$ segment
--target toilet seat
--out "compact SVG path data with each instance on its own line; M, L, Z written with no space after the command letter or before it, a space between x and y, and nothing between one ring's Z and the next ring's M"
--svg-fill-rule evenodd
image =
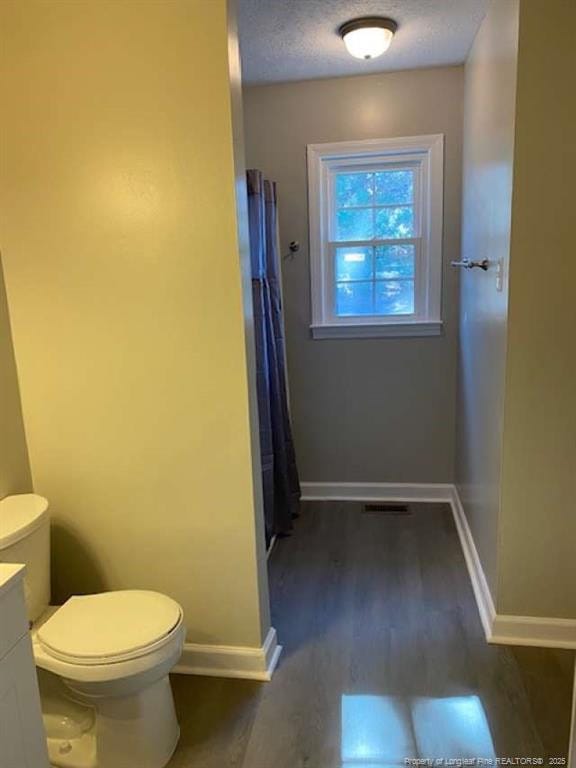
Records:
M44 649L37 637L37 633L33 628L32 633L33 652L36 665L40 668L56 675L63 679L80 684L96 684L103 686L118 684L126 685L128 679L134 679L140 676L156 676L163 668L166 675L178 661L182 652L185 635L185 628L182 622L170 635L166 643L159 648L132 659L111 663L93 664L71 663L57 658Z
M151 654L172 642L175 632L183 625L182 609L174 600L156 592L141 590L125 590L72 597L52 614L36 631L36 641L48 656L70 665L90 666L107 665L129 661Z

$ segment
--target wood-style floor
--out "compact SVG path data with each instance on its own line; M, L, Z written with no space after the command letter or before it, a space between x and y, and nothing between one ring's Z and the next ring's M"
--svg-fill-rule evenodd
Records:
M449 507L443 504L411 505L408 515L368 514L356 503L312 502L305 504L292 536L277 542L269 562L273 621L284 649L272 683L180 676L171 678L183 736L169 768L377 768L405 764L405 758L563 757L567 751L574 662L574 652L490 646L485 641Z

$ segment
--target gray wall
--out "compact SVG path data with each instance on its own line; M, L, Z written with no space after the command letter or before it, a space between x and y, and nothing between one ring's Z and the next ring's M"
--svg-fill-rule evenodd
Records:
M455 422L457 305L457 277L447 263L459 256L463 69L459 66L367 76L250 87L244 93L247 165L259 168L279 184L281 243L284 254L291 239L300 240L303 250L293 259L282 262L288 363L295 438L301 477L304 481L445 482L453 481ZM385 339L311 340L309 330L310 316L306 168L306 145L310 143L424 134L444 133L446 142L445 189L443 318L446 324L442 338Z
M460 380L458 405L457 484L498 614L573 619L576 615L576 520L575 511L576 360L574 349L576 261L569 256L573 250L572 215L576 153L570 142L576 123L576 101L558 96L571 90L575 4L552 0L546 4L493 0L472 48L465 72L463 250L465 257L501 260L508 278L501 293L496 291L495 272L463 274L461 285ZM554 259L549 283L542 279L545 258ZM550 151L561 142L562 162L550 162ZM541 39L555 39L553 48L542 49Z
M506 278L501 292L497 291L494 273L476 270L461 274L460 351L456 479L459 492L492 595L496 598L498 530L500 506L504 386L505 378L508 287ZM516 70L518 39L518 0L493 3L478 33L465 69L463 222L462 231L462 252L466 258L501 260L507 277L509 260L513 171Z

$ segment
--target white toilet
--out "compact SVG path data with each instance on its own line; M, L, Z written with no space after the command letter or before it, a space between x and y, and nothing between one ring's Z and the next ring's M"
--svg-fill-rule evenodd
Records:
M38 670L44 720L48 740L50 763L59 768L162 768L169 760L177 744L179 732L168 674L181 655L185 632L181 607L169 597L152 591L127 590L72 597L61 607L49 606L50 588L50 536L47 500L33 493L0 499L0 562L24 563L27 567L25 588L35 659Z

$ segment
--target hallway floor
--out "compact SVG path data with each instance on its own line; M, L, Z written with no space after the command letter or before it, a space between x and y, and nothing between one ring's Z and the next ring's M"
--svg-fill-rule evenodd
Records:
M370 768L405 764L405 758L563 757L567 750L574 661L574 652L491 646L486 643L448 504L410 505L408 514L366 513L358 503L306 502L293 536L278 541L270 559L272 620L284 649L271 683L173 675L172 679L183 736L169 768L344 768L361 765Z

